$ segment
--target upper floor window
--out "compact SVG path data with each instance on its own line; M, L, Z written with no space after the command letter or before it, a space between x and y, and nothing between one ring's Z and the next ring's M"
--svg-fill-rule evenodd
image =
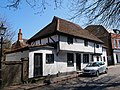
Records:
M47 64L54 63L54 54L46 54L46 62Z
M72 53L67 53L67 66L74 66L74 54Z
M96 48L99 48L99 44L96 44Z
M84 40L84 46L88 46L88 41L86 40Z
M73 44L73 38L71 37L67 37L67 40L68 44Z
M120 49L120 40L118 40L118 46Z
M114 39L114 47L117 47L117 41L118 40Z

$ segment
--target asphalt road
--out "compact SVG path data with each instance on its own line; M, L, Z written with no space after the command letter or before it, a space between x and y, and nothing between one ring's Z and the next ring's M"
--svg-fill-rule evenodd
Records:
M76 78L65 81L63 81L58 83L52 84L47 86L39 87L33 90L120 90L120 65L118 65L110 67L107 74L103 74L98 77L86 76L84 76L82 75Z

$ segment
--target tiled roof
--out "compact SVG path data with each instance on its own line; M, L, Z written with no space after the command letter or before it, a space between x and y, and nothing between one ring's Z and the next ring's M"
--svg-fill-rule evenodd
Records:
M22 47L29 46L29 44L27 44L27 39L23 39L22 41L18 41L18 40L14 43L12 45L11 49L16 49Z
M70 35L80 38L82 38L98 42L103 43L102 41L92 34L86 30L83 29L78 25L69 21L56 17L55 16L50 24L49 24L44 28L36 34L31 38L27 41L30 42L28 41L33 41L39 39L48 35L56 34L57 33L61 33Z
M47 49L48 48L53 49L53 47L51 46L49 46L46 44L42 45L32 45L34 46L31 45L20 47L12 49L9 49L4 52L4 54L7 54L17 52L21 51L28 50L31 48L38 48L36 47L42 48L46 48Z

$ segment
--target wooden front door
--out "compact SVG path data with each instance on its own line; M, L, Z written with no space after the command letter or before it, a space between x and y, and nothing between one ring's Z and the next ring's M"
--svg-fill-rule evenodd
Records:
M42 53L35 53L34 56L34 75L35 77L40 76L42 76L42 65L43 67L42 62Z
M81 70L81 54L77 53L76 54L76 68L77 70Z

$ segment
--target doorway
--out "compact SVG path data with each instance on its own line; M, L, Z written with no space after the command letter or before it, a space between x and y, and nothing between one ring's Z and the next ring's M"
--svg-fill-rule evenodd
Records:
M76 54L76 68L77 70L81 70L81 54L77 53Z
M35 53L34 56L34 75L35 77L40 76L42 76L42 53Z

